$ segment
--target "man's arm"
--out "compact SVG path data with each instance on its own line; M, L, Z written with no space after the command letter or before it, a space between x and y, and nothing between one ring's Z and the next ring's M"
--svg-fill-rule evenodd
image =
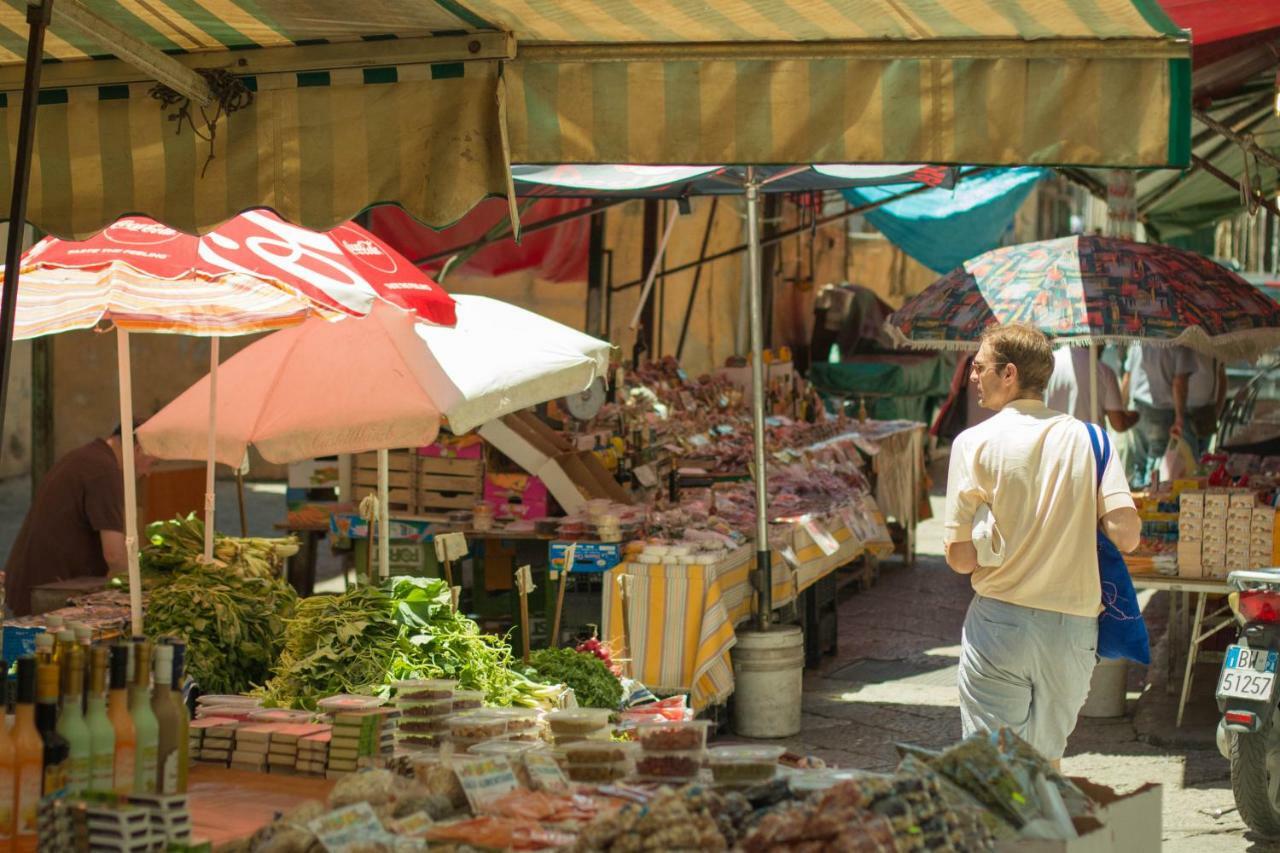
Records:
M1184 428L1184 414L1186 410L1190 374L1178 374L1173 377L1172 390L1174 413L1174 420L1170 430L1170 436L1181 436Z
M100 534L103 557L108 566L109 571L108 576L113 577L127 574L128 568L128 558L124 535L122 531L101 530Z
M1225 367L1225 362L1217 362L1216 405L1215 414L1220 419L1225 410L1227 394L1227 379Z
M1104 532L1120 551L1129 553L1136 549L1140 541L1141 529L1141 522L1136 509L1132 507L1120 507L1104 515L1101 521Z
M1136 411L1108 410L1105 414L1113 430L1117 432L1124 432L1136 425L1139 419L1139 415Z
M976 548L971 540L945 542L945 558L950 568L961 574L971 574L978 566L978 560Z

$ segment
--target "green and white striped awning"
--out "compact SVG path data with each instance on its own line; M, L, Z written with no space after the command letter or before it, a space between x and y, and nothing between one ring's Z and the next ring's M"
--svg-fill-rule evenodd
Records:
M221 118L212 142L168 119L144 74L109 56L111 47L58 19L59 0L47 42L29 217L40 228L62 236L85 235L126 212L144 213L185 230L204 231L247 207L267 206L306 226L325 228L376 202L396 202L430 225L447 226L483 197L507 192L509 163L773 164L813 162L1039 164L1138 166L1184 165L1189 141L1189 44L1151 0L932 0L928 3L858 0L365 0L78 0L85 9L191 68L222 68L241 76L256 95L252 106ZM0 128L11 144L0 147L0 193L9 193L26 37L22 0L1 0L0 17Z

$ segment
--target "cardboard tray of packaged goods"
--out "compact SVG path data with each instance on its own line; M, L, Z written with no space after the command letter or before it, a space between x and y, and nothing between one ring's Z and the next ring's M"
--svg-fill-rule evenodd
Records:
M1162 847L1162 785L1150 783L1122 796L1112 789L1081 778L1071 778L1098 806L1096 819L1076 820L1077 838L1064 841L1023 839L997 844L996 853L1159 853Z

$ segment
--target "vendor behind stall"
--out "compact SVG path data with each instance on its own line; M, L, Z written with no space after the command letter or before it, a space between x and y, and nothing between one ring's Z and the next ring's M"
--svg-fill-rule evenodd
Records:
M31 612L31 590L38 585L79 577L110 577L127 572L127 556L124 532L124 502L121 430L119 426L110 437L96 439L62 457L41 481L8 559L5 571L5 607L14 616L26 616ZM154 460L135 445L135 465L139 476L147 474Z

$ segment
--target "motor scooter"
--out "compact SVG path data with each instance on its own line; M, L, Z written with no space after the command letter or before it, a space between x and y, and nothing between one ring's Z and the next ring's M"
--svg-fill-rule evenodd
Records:
M1217 702L1222 715L1216 738L1219 749L1230 762L1232 792L1243 821L1253 830L1264 837L1280 838L1280 721L1277 710L1277 666L1280 661L1280 568L1251 571L1238 571L1228 574L1229 604L1240 625L1237 641L1226 649L1216 691Z

